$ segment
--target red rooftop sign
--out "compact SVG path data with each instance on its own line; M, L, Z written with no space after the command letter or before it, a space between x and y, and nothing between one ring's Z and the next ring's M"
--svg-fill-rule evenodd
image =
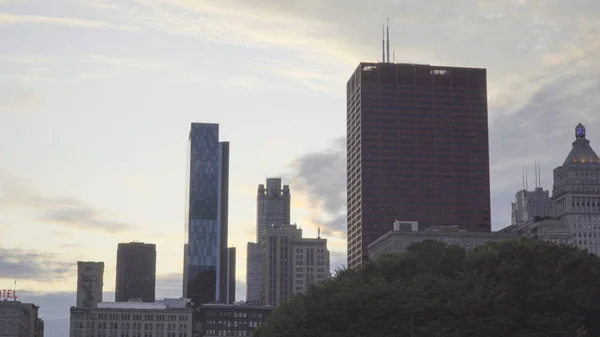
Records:
M10 289L0 289L0 298L5 299L12 299L16 300L18 298L16 294L16 290Z

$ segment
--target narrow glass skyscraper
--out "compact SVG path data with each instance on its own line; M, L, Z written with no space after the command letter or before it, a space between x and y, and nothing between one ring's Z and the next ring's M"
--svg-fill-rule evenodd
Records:
M185 230L187 240L184 250L184 273L183 296L191 299L195 306L211 302L229 303L234 301L235 290L230 278L235 278L234 272L229 272L232 250L228 250L228 207L229 173L229 142L219 142L219 125L206 123L192 123L189 139L189 176L187 213Z

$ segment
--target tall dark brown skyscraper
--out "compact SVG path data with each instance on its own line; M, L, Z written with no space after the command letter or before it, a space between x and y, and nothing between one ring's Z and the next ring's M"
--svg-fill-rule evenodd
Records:
M362 265L367 253L367 246L392 228L394 220L418 221L420 230L435 225L456 225L468 231L490 231L490 186L486 70L482 69L431 66L427 65L383 63L361 63L347 83L347 195L348 267L354 268Z
M155 244L149 244L138 242L118 244L116 283L115 302L139 301L146 302L155 302L156 266L156 248Z

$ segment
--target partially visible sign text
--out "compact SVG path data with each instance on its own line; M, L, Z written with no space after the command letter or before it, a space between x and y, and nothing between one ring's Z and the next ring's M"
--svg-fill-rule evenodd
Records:
M0 298L5 299L14 299L16 300L18 298L16 294L16 290L10 289L0 289Z

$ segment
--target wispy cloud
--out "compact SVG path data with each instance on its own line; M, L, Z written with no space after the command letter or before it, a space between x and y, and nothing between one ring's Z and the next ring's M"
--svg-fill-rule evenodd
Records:
M116 66L130 68L136 68L148 70L164 70L171 66L173 66L173 62L167 60L143 58L118 57L107 55L100 55L97 54L93 55L89 55L81 60L82 63L96 63Z
M24 92L16 91L9 89L3 90L2 86L0 86L0 115L5 114L11 113L18 112L40 106L42 101L42 95L32 92Z
M74 264L65 262L64 259L59 259L56 254L45 253L36 251L29 251L17 249L6 249L0 248L0 278L7 279L45 281L49 281L64 280L72 276L74 272Z
M65 198L50 196L38 191L33 183L24 179L6 174L0 173L0 209L5 211L16 210L29 210L34 211L39 221L46 222L75 229L81 230L102 232L108 234L114 234L131 231L137 228L133 225L112 219L111 215L107 212L93 207L80 200L73 198Z
M23 15L4 13L0 13L0 25L15 24L25 24L36 23L76 27L81 27L105 29L130 30L136 30L136 27L119 25L108 22L99 21L75 18L58 17L52 16Z

